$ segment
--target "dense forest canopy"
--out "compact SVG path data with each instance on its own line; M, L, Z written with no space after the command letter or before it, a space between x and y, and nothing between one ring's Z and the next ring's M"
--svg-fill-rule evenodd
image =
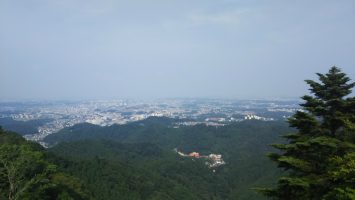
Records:
M283 132L291 131L285 122L274 122L248 121L236 123L223 127L215 127L202 125L177 128L170 127L168 118L151 118L140 122L124 125L115 125L111 127L103 127L87 124L80 124L51 135L50 140L56 145L46 150L41 149L51 163L55 164L61 172L80 179L81 183L89 192L89 196L95 199L117 199L118 195L122 199L246 199L265 199L256 193L249 188L271 183L281 172L275 168L273 163L267 160L264 156L266 152L272 150L267 145L275 141L281 141L279 137ZM174 148L187 153L195 151L205 155L213 153L222 155L226 164L217 168L212 169L208 167L203 159L194 159L182 157L175 152Z

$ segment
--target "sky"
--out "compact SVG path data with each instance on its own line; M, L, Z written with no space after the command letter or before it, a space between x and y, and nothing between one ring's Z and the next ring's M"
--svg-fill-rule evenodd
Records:
M58 100L148 98L217 98L252 99L298 98L308 92L308 86L304 83L304 79L317 79L316 72L326 73L331 66L337 66L355 80L355 0L300 0L296 1L280 0L133 0L126 1L116 0L0 0L0 100Z

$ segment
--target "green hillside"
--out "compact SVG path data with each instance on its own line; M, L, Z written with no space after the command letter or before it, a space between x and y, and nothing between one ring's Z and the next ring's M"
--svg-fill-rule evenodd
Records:
M25 141L22 137L14 133L3 131L0 127L0 199L19 200L51 200L55 199L60 200L77 200L92 199L83 185L78 179L63 172L54 163L50 161L44 149L39 145L35 143Z
M145 120L124 125L115 125L108 127L102 127L89 124L79 124L49 136L45 140L54 146L46 150L35 143L25 141L20 135L1 130L0 139L1 198L16 199L95 199L99 200L134 199L158 200L173 199L216 199L261 200L265 198L250 189L259 186L271 185L281 173L265 155L270 149L269 144L282 141L279 136L291 129L283 121L275 122L247 121L231 124L219 128L205 125L173 127L175 119L161 118L149 118ZM221 154L226 164L212 169L206 164L207 158L182 157L174 149L186 153L197 152L202 155ZM8 176L13 176L9 181Z
M158 118L152 118L141 122L124 125L116 125L109 127L101 127L88 124L81 124L61 131L48 137L46 141L59 144L49 149L51 153L66 160L68 162L59 162L63 169L72 174L77 176L86 183L97 199L114 199L121 195L123 199L168 199L188 199L189 195L193 199L265 199L250 189L262 185L269 185L274 182L280 173L272 162L266 158L265 154L272 150L267 146L272 143L281 141L279 136L290 130L285 122L273 122L247 121L216 128L203 125L173 128L167 123L161 123ZM221 154L227 164L215 169L215 172L206 166L203 159L193 159L179 156L173 149L175 148L187 153L194 151L207 155L212 153ZM128 180L132 180L134 183L132 187ZM140 179L136 181L137 175ZM178 195L188 195L184 197ZM134 197L128 196L135 194ZM106 176L102 174L111 174Z

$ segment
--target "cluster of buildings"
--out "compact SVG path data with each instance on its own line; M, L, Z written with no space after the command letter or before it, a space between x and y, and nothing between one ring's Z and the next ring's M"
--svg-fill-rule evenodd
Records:
M275 118L270 118L258 116L254 114L248 114L244 116L244 119L247 120L256 120L269 121L273 121L274 119Z
M224 160L222 159L222 155L220 154L209 154L208 156L204 155L200 155L200 153L196 152L192 152L188 154L186 154L177 150L177 148L175 148L174 151L179 155L183 157L187 157L199 159L206 159L206 160L205 164L210 168L215 168L226 164Z
M28 139L40 142L43 138L64 128L72 126L79 123L89 123L102 126L109 126L115 124L124 124L135 121L143 120L151 116L184 119L173 126L176 128L180 126L193 126L199 124L204 124L208 126L223 126L231 122L247 120L261 120L265 121L278 120L278 118L269 118L262 115L267 112L280 113L279 119L284 120L290 113L299 109L298 102L291 101L287 102L252 100L189 99L167 99L163 100L149 101L125 100L97 101L69 101L47 102L0 102L0 118L5 117L9 117L15 120L26 121L40 119L45 119L46 123L38 127L38 134L24 136Z

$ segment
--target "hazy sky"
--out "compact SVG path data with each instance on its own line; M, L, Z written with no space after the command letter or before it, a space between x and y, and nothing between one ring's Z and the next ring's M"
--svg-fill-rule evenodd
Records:
M355 80L355 0L296 0L171 0L0 0L0 100L47 99L92 99L137 98L191 97L234 98L276 98L299 97L307 92L307 87L303 80L316 78L315 72L326 72L333 64L340 67Z

